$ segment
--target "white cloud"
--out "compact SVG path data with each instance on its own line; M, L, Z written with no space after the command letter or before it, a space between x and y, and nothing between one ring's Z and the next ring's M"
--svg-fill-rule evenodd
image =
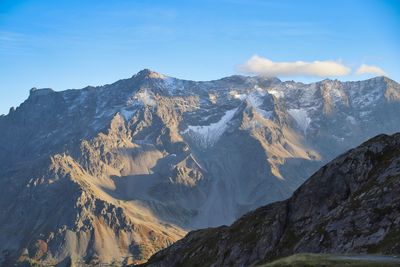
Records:
M356 73L357 75L368 74L372 74L380 76L388 76L386 72L382 69L376 66L369 65L363 64L357 69Z
M338 62L334 61L320 61L306 62L302 61L288 62L274 62L266 58L261 57L257 55L254 55L244 64L239 67L242 72L265 76L271 77L276 76L280 77L289 76L311 76L318 77L341 76L349 74L351 70L350 68Z

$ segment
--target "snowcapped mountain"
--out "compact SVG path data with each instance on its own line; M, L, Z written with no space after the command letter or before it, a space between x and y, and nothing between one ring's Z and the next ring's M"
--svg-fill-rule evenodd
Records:
M283 82L275 78L233 76L214 81L198 82L176 79L148 70L143 70L129 79L121 80L109 85L57 92L50 89L32 89L26 101L7 115L0 117L0 260L7 264L21 258L48 263L89 262L142 262L156 251L183 237L187 230L230 223L247 211L271 202L287 198L308 177L327 161L379 133L392 133L400 130L400 85L388 78L380 77L358 82L343 82L328 80L310 84Z

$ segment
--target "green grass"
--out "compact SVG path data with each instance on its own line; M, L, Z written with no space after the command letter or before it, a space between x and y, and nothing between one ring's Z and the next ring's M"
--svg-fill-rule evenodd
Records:
M290 256L265 264L258 267L325 267L363 267L398 267L400 263L382 262L365 260L345 259L339 259L340 255L318 254L297 254Z

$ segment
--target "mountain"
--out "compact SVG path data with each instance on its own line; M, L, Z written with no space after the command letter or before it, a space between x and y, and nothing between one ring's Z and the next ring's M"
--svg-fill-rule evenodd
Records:
M144 69L130 78L107 85L59 92L49 89L31 89L28 99L0 120L0 263L9 264L20 258L49 264L75 262L101 263L122 262L143 262L155 252L183 237L189 230L231 223L245 213L266 204L287 198L314 172L325 163L346 150L379 133L393 133L400 130L400 85L388 78L380 77L358 82L342 82L330 80L307 84L290 81L283 82L276 78L233 76L214 81L198 82L177 79Z
M152 256L146 266L252 266L297 253L365 253L400 254L400 133L391 136L380 135L345 153L323 167L312 176L287 200L267 205L245 215L231 225L190 232L186 237L170 247Z

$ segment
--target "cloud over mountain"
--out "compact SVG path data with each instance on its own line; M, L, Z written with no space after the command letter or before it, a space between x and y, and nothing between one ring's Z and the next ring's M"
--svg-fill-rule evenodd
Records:
M248 73L270 77L276 76L280 77L291 76L306 76L317 77L340 76L348 75L352 70L339 62L333 61L320 61L306 62L302 61L286 62L275 62L269 59L254 55L244 64L239 67L240 70L246 73Z
M382 69L379 67L371 65L362 64L356 71L356 74L360 75L365 74L372 74L382 76L388 76L386 72Z

